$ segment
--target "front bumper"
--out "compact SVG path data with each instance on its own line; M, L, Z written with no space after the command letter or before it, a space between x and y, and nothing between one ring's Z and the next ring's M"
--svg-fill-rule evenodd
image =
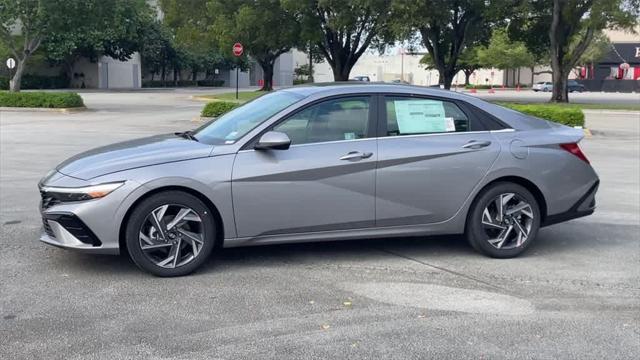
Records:
M119 254L119 241L120 227L132 200L131 194L140 189L140 185L132 181L127 181L124 185L102 198L75 202L60 202L52 201L43 194L40 208L43 224L43 232L39 239L47 244L62 248L76 250L82 252L100 254ZM46 186L79 187L89 185L87 182L58 174L54 176L55 180L49 180Z
M119 250L117 246L104 246L94 233L76 216L70 213L49 213L43 215L42 219L43 223L43 233L39 239L43 242L61 248L78 250L84 252L100 254L117 254Z

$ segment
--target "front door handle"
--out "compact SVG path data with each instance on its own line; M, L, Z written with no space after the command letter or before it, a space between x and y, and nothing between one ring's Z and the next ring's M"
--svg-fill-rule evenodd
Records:
M367 159L373 155L373 153L369 152L363 152L353 151L339 158L341 160L349 160L347 161L356 160Z
M478 141L472 140L463 145L462 148L469 149L478 149L486 147L490 145L491 145L491 141Z

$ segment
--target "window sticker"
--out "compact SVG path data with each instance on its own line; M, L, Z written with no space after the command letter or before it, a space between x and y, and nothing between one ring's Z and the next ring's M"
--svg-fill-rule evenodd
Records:
M440 132L455 131L455 125L452 118L445 118L445 111L442 101L432 100L417 99L415 100L395 100L394 103L399 132L403 134Z
M351 140L356 139L356 134L353 132L347 132L349 133L344 133L344 139L347 140Z

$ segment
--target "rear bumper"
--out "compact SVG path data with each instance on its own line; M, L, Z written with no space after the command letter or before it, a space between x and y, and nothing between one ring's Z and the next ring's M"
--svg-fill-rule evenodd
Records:
M540 226L543 227L551 225L590 215L594 213L596 205L595 197L599 184L599 180L597 180L587 191L568 211L561 213L547 216Z

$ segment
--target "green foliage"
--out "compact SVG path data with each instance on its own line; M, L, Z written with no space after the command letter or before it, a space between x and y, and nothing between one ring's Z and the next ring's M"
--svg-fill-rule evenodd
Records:
M601 30L610 28L625 29L632 29L640 23L640 0L568 0L564 1L546 0L521 1L520 6L514 14L510 27L510 33L523 40L533 53L538 49L549 49L549 58L553 73L554 83L552 101L559 102L568 102L567 78L570 72L579 62L593 40Z
M223 114L239 106L239 104L235 102L219 101L212 101L214 102L207 103L201 112L201 116L206 117L218 117Z
M56 76L47 76L31 74L25 74L22 79L22 89L61 89L69 87L69 81L67 77L62 75ZM0 76L0 89L8 89L9 83L9 77Z
M82 98L77 93L63 92L14 92L0 91L0 107L16 107L39 108L75 108L84 106Z
M526 114L569 126L577 126L584 127L585 117L579 106L559 104L525 104L501 103L501 105Z
M581 56L579 62L581 64L591 64L596 63L603 59L606 55L611 49L611 43L606 35L603 31L599 31L594 35L593 39L584 52ZM575 44L572 46L575 47Z
M491 68L491 67L503 70L507 69L523 67L530 67L536 64L533 56L529 52L524 43L510 40L505 29L495 29L487 46L483 46L478 49L478 60L484 67Z
M391 8L391 1L387 0L282 0L283 6L287 9L294 12L301 25L302 36L305 43L314 43L320 50L331 67L336 81L348 81L351 69L364 52L371 46L381 49L395 40L389 23L392 17Z
M234 43L239 42L243 44L245 54L252 57L262 68L264 81L263 90L272 90L273 67L276 60L281 54L288 52L291 48L302 44L300 40L300 28L299 23L292 12L282 7L279 0L239 0L235 1L215 0L209 0L208 9L213 19L211 30L217 40L220 48L230 52Z
M394 15L392 25L395 30L399 35L412 41L416 41L416 32L420 35L419 40L427 50L431 66L439 71L441 83L448 89L454 77L459 71L464 69L459 62L461 56L465 50L487 42L490 37L490 29L499 25L504 21L511 2L507 0L463 0L459 1L437 0L395 0L393 8Z
M146 80L142 82L142 87L148 88L151 87L164 87L168 86L189 87L197 86L206 87L220 87L224 85L224 80L200 80L196 81L190 80L180 80L176 83L159 80Z

